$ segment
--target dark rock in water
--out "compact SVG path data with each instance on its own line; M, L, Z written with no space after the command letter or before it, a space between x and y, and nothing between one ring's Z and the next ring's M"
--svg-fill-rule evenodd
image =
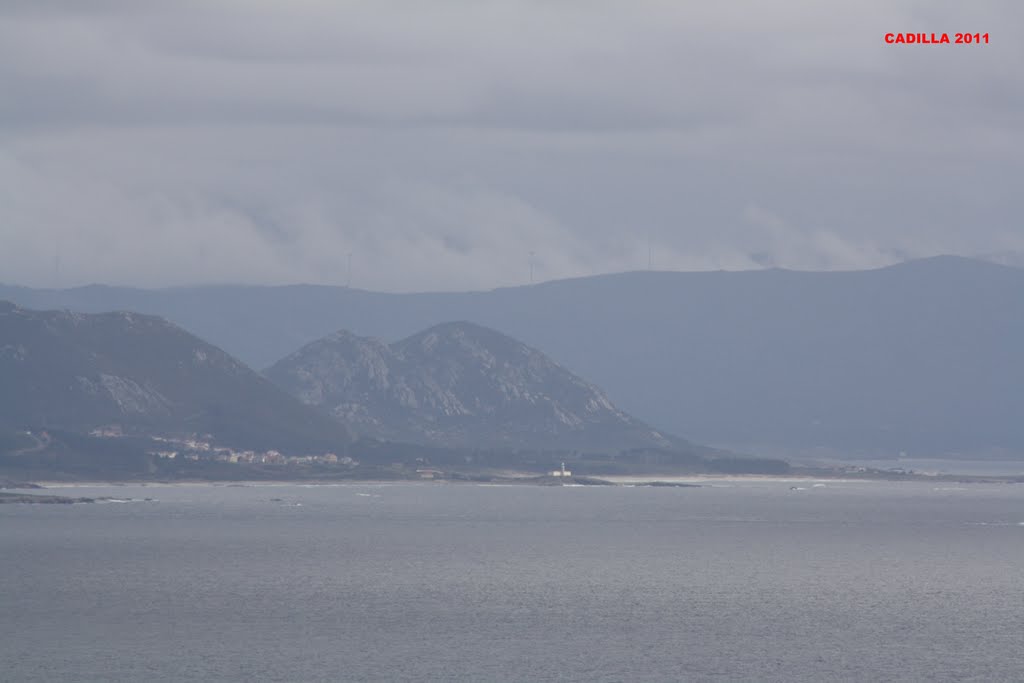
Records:
M678 482L656 481L649 482L644 482L636 484L636 486L653 487L689 488L699 488L700 484Z
M607 480L591 477L586 477L578 476L576 477L571 477L568 483L587 486L615 486L615 483Z
M0 478L0 489L18 489L22 490L35 489L40 489L45 488L37 484L26 482L22 482L9 479L4 479Z
M61 504L92 503L98 499L83 497L71 497L51 495L20 494L4 493L0 492L0 504L12 504L16 503L33 504Z

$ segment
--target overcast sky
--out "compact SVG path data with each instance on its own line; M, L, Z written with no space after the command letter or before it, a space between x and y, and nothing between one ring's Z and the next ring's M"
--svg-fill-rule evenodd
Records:
M491 288L528 282L532 251L536 280L645 268L665 269L744 269L771 265L808 269L870 268L914 256L1024 251L1024 4L1018 0L800 0L707 2L574 0L282 1L4 0L0 5L0 283L64 287L93 282L153 286L222 282L343 284L388 291ZM885 45L885 32L989 32L989 45Z

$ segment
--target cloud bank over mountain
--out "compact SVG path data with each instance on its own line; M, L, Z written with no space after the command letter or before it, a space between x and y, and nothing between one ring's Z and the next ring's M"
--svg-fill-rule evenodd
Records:
M525 283L532 269L537 280L633 269L860 268L940 253L973 254L1024 250L1016 179L1022 174L1024 105L1018 72L1024 48L1000 28L1024 24L1024 6L995 0L966 4L739 2L695 8L669 2L465 3L443 0L427 6L396 2L107 2L5 2L0 16L0 280L36 286L65 286L97 281L148 286L216 282L352 284L377 290L470 289ZM882 40L889 31L989 31L991 44L978 46L892 46Z

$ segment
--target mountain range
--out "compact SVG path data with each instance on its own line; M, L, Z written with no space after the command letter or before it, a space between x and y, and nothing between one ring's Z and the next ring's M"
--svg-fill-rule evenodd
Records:
M740 458L659 433L619 410L597 388L555 364L543 354L497 332L469 323L444 323L393 345L340 332L311 344L281 360L267 372L281 387L231 356L159 317L126 312L88 314L66 311L34 311L0 301L0 471L31 477L183 477L402 476L418 467L549 470L559 459L586 465L590 471L616 472L661 469L696 471L785 471L786 463ZM238 463L272 465L271 470L238 469ZM279 469L290 462L300 469ZM362 462L362 475L351 470Z
M306 344L343 328L392 343L445 320L466 320L495 329L542 350L558 364L602 387L621 409L662 430L701 442L759 453L830 452L842 455L1023 455L1024 446L1024 270L960 257L936 257L874 270L839 272L797 272L774 269L737 272L634 272L566 280L483 292L389 294L326 286L220 286L147 290L96 286L54 291L0 286L0 296L27 306L92 311L131 309L162 315L257 367L265 367Z
M683 440L662 434L615 407L601 390L562 368L541 352L498 332L467 322L442 323L391 345L342 331L313 342L275 364L264 373L274 382L308 404L326 410L360 434L382 439L462 448L569 449L609 452L632 448L690 448Z

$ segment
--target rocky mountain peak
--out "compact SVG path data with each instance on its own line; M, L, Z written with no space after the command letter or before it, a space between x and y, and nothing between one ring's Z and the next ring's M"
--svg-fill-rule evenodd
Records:
M497 331L468 322L442 323L390 345L341 331L310 344L268 369L267 376L305 402L323 408L367 436L451 446L538 448L612 449L635 446L668 446L672 441L614 406L601 390L548 359L543 353Z

